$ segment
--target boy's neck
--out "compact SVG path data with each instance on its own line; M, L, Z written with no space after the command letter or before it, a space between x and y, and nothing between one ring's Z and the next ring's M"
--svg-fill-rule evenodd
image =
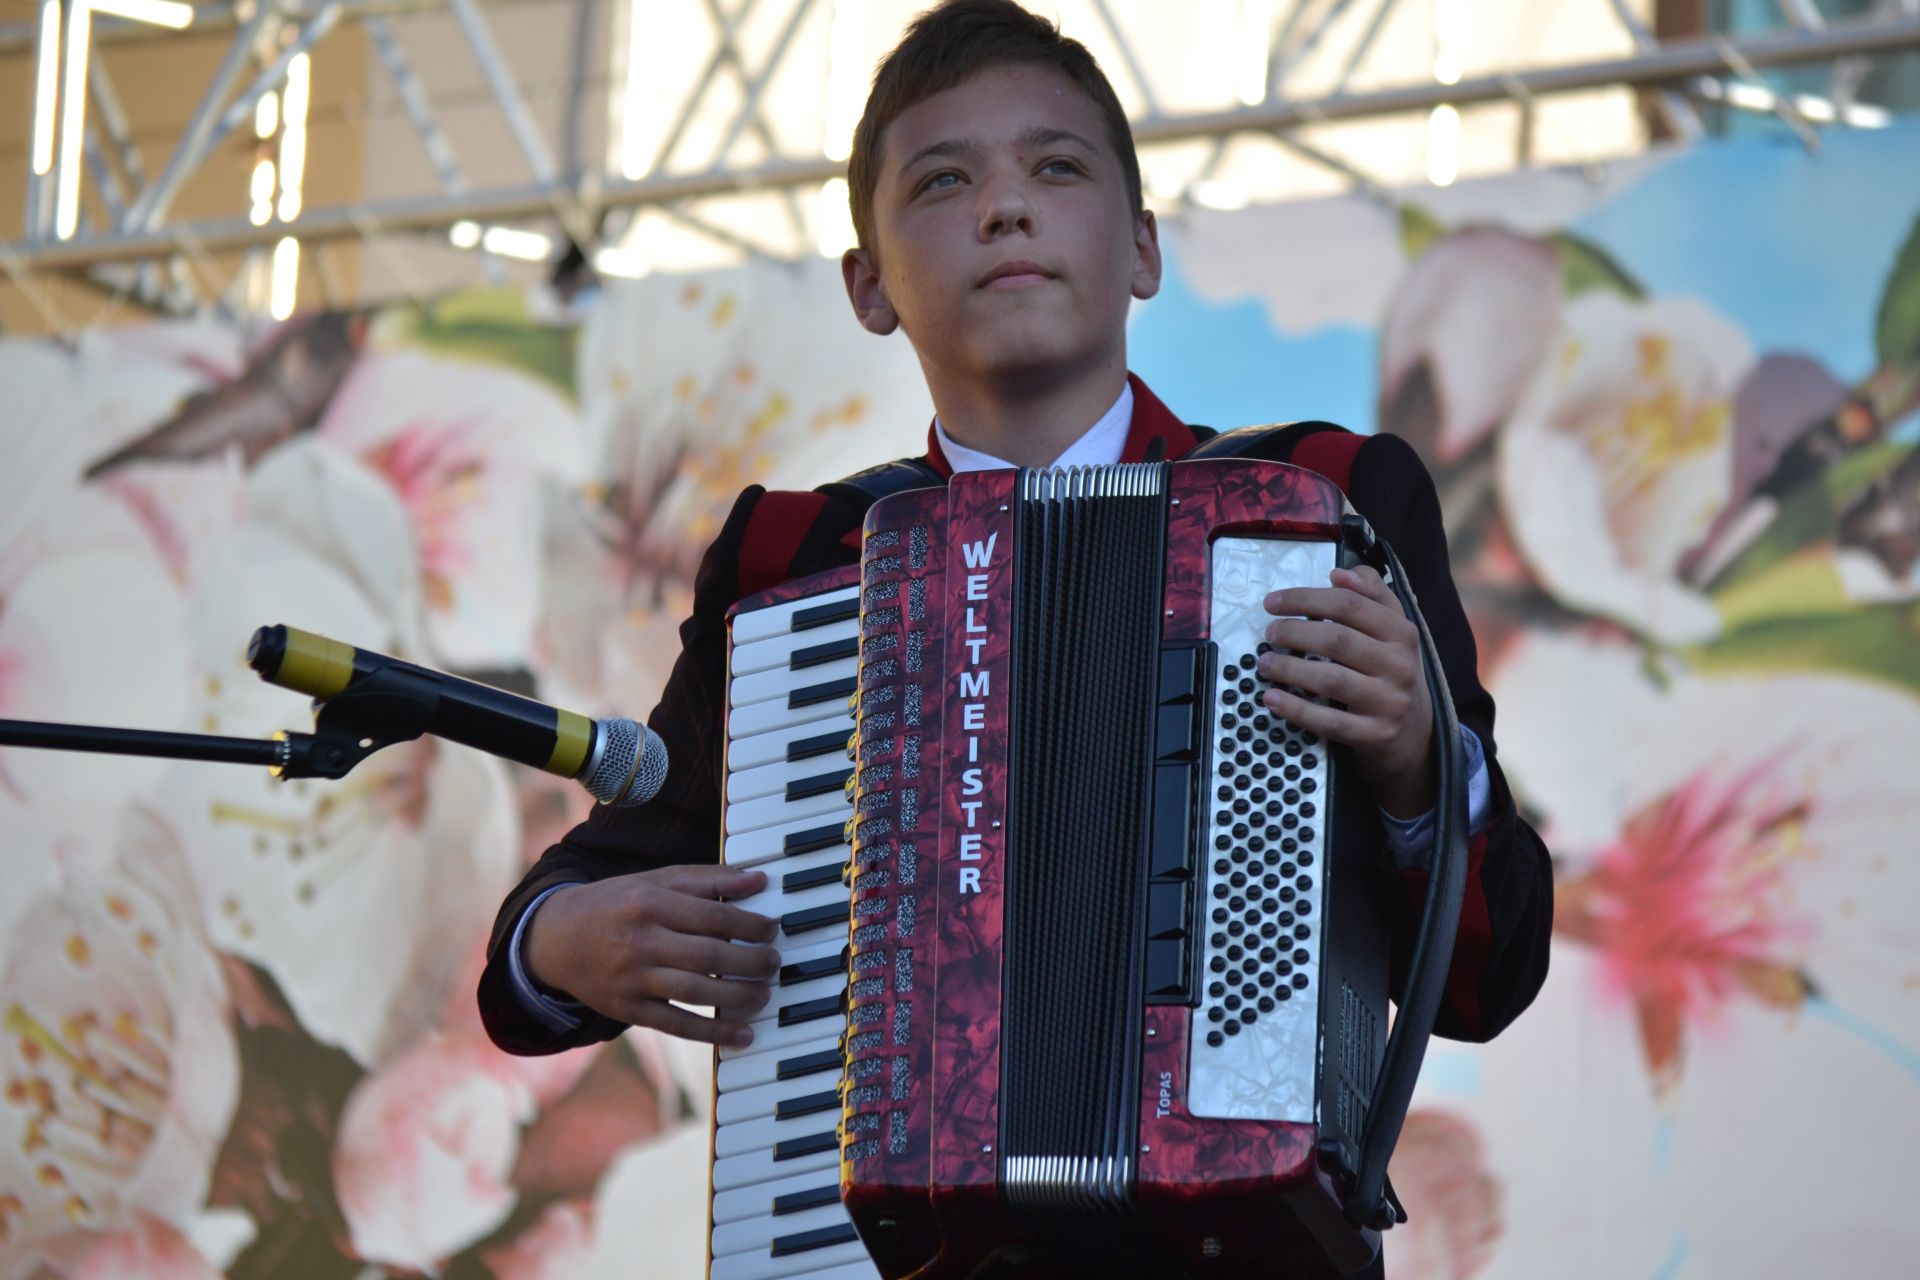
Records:
M985 385L973 382L930 387L941 427L955 442L1021 467L1047 467L1114 406L1127 382L1124 354L1114 365L1099 369L1094 375L1045 384Z

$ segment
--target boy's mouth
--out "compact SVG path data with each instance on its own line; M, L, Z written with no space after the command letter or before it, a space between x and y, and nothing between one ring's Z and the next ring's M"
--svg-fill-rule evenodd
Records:
M997 265L979 281L977 288L1016 288L1042 283L1055 278L1054 274L1038 264L1025 260L1014 260Z

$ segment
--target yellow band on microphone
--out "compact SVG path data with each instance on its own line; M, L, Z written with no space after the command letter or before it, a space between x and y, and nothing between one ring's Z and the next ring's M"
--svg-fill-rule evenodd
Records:
M556 708L555 743L546 771L568 777L576 777L585 766L592 743L594 722L590 718L572 711Z
M354 648L346 644L288 626L284 656L277 671L272 678L276 684L322 699L329 698L346 688L354 674Z

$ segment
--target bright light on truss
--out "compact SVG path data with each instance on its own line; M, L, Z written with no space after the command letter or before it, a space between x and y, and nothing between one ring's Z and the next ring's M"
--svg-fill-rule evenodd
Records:
M815 222L817 251L824 257L836 260L847 250L856 246L857 237L849 201L849 186L846 179L837 177L828 180L820 187Z
M625 63L617 125L618 168L630 180L642 178L653 169L656 152L667 135L674 104L663 86L678 79L677 61L699 44L701 21L697 13L688 14L689 5L651 6L644 0L628 0L626 22Z
M1787 100L1798 113L1808 121L1824 124L1843 123L1856 128L1884 128L1892 124L1892 114L1886 109L1869 104L1849 104L1841 106L1828 98L1811 95L1791 95ZM1769 112L1779 110L1781 100L1775 93L1761 86L1743 83L1732 83L1725 86L1724 95L1726 101L1733 105Z
M177 30L186 28L193 22L194 10L193 5L175 0L89 0L93 11L108 14L147 24L166 27Z
M454 247L469 250L479 246L483 232L477 223L465 219L453 223L449 229L449 241Z
M81 164L86 98L86 84L90 39L91 11L88 0L70 0L68 14L65 69L59 145L60 162L55 201L55 234L60 240L70 239L78 228Z
M296 303L299 267L299 241L288 235L278 241L273 252L269 309L272 318L283 322L292 315Z
M544 234L526 229L502 226L492 226L485 229L479 241L488 252L525 261L544 262L552 255L552 241Z
M274 162L267 158L261 158L256 164L251 177L250 190L252 201L250 219L254 226L262 226L271 220L276 177Z
M34 174L45 176L52 167L55 148L60 36L60 0L42 0L39 58L36 74L36 90L32 162Z
M863 32L874 19L867 0L835 0L828 38L828 56L825 87L822 152L827 159L844 162L850 156L854 133L865 104L868 70L861 57Z
M255 114L255 125L256 137L260 139L270 138L278 128L279 104L279 94L275 91L269 90L262 94L256 105Z
M604 277L640 278L649 274L653 267L650 255L636 248L619 246L605 246L596 250L593 259L593 266L596 273Z
M1270 68L1269 57L1273 15L1272 0L1240 0L1235 46L1236 86L1238 99L1245 105L1256 106L1265 102Z
M1445 187L1452 184L1458 177L1460 118L1458 110L1449 103L1433 108L1428 121L1426 156L1426 178L1432 185Z
M303 51L289 60L284 92L283 113L284 126L280 147L280 175L281 195L278 212L282 221L290 221L297 217L301 208L307 141L306 125L311 93L311 62L309 54Z

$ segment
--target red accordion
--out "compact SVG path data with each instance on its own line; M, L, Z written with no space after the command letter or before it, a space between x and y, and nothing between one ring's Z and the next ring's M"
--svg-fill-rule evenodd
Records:
M1227 460L1045 471L989 471L880 500L868 512L857 588L851 570L790 584L740 604L732 615L726 861L768 869L770 890L746 905L782 919L783 982L749 1051L718 1059L712 1273L716 1278L1043 1275L1276 1277L1344 1274L1372 1260L1379 1236L1345 1212L1386 1040L1389 942L1376 819L1337 749L1269 715L1256 671L1272 589L1325 584L1356 529L1339 489L1316 474L1273 463Z

